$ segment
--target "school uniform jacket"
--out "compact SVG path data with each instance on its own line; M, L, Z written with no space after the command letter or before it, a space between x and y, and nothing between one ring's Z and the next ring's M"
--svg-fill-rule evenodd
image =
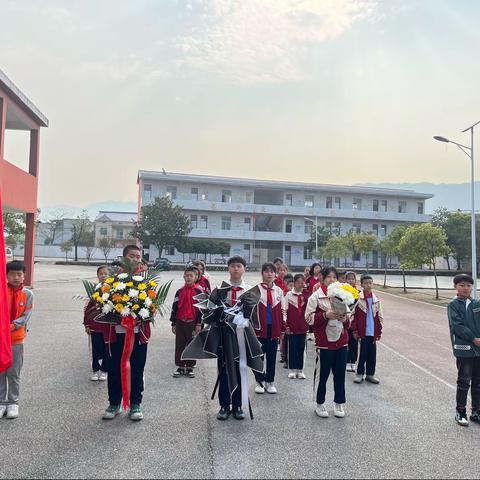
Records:
M283 306L284 296L281 288L274 284L271 289L272 297L272 302L271 309L272 317L271 338L275 340L279 339L281 335L286 329L286 325L284 321L283 310ZM257 338L267 338L267 313L268 289L264 283L259 285L261 295L257 309L260 327L256 332Z
M309 326L305 319L305 312L307 304L307 295L303 292L297 294L294 290L287 292L284 298L284 318L291 334L306 334L309 330Z
M234 306L236 302L243 293L251 288L249 285L247 285L243 280L242 283L238 285L234 285L229 281L225 281L225 283L232 286L232 288L228 291L225 303L230 306Z
M175 295L171 310L170 320L173 326L176 324L177 320L181 320L185 322L190 322L201 323L201 317L202 319L201 311L197 308L193 307L193 313L191 314L192 318L188 318L181 310L179 307L179 301L181 293L188 287L184 286L182 288L178 289ZM192 300L193 304L197 303L193 298L195 296L204 293L203 289L199 285L194 285L191 289L190 295L192 296Z
M359 299L354 312L351 330L355 333L357 333L359 338L361 339L365 338L366 334L367 316L368 304L363 291L359 295ZM383 323L383 314L380 301L375 294L372 294L372 309L374 320L374 337L377 341L381 338Z

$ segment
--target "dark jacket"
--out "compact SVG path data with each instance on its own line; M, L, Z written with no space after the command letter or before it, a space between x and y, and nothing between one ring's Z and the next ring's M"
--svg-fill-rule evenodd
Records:
M480 347L473 344L473 338L480 338L480 301L472 300L466 309L466 299L455 298L448 304L448 316L453 353L455 357L480 357Z
M171 310L171 314L170 319L172 325L176 324L177 320L184 320L181 318L177 318L179 313L179 301L180 295L185 286L179 289L178 289L175 295ZM202 321L202 315L199 309L194 307L195 313L195 319L190 321L200 324ZM204 293L200 287L196 286L196 287L192 289L192 293L194 296Z

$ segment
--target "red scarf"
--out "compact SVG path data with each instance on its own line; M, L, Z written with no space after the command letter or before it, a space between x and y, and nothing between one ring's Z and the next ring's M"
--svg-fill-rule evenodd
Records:
M237 292L243 291L241 287L232 287L231 292L231 299L232 305L236 305L235 304L237 300Z
M322 284L320 288L321 288L324 294L327 295L327 286L326 286Z
M195 318L196 314L194 306L195 301L193 297L196 295L196 291L194 291L198 287L194 284L190 286L185 285L181 290L179 295L178 312L182 320L191 320Z
M292 292L297 298L297 308L300 314L302 311L302 298L303 294L301 293Z
M262 288L264 288L267 292L267 305L273 306L273 296L272 292L273 288L268 286L266 283L261 283Z
M20 294L23 290L24 289L24 285L22 284L18 287L16 288L8 284L8 288L12 293L12 298L10 308L9 307L10 313L10 323L11 323L18 318L17 309L20 299Z

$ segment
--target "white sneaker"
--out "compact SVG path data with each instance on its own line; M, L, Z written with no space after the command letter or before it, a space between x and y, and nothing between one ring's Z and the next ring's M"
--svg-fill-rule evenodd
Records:
M334 416L338 418L344 418L345 416L345 412L343 406L343 404L334 404Z
M14 404L15 405L8 405L6 409L6 418L9 419L14 419L18 418L19 414L19 409L18 405Z
M299 370L297 373L297 378L300 379L306 379L306 376L302 370Z
M350 363L348 363L346 367L346 371L349 372L353 372L355 371L352 364Z
M364 380L364 376L362 375L357 374L354 380L354 383L359 384L363 383Z
M317 404L317 406L315 410L316 415L320 417L321 418L327 418L329 417L329 413L325 406L325 404Z
M98 380L101 381L106 381L107 379L107 373L102 371L101 371L98 376Z
M0 405L0 418L1 418L5 415L7 407L6 405Z
M295 379L297 377L297 373L294 371L290 371L288 375L288 378L291 379Z
M97 371L95 372L93 372L90 378L91 381L98 381L99 379L99 372Z
M265 387L261 384L257 383L255 387L255 393L260 394L264 394L265 392Z
M267 393L272 394L276 394L277 392L277 390L273 383L266 383L265 385L265 389Z

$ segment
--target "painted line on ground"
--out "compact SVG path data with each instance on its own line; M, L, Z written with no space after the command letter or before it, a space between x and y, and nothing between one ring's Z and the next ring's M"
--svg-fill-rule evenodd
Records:
M385 348L392 353L396 355L409 363L423 372L453 390L457 390L455 386L449 383L415 362L409 359L404 355L383 343L384 342L379 342L380 345Z
M408 301L422 304L427 305L434 307L445 309L448 307L444 306L438 305L433 304L423 301L413 299L404 297L390 293L388 293L382 290L375 290L377 291L379 295L384 294L395 297L399 299Z

